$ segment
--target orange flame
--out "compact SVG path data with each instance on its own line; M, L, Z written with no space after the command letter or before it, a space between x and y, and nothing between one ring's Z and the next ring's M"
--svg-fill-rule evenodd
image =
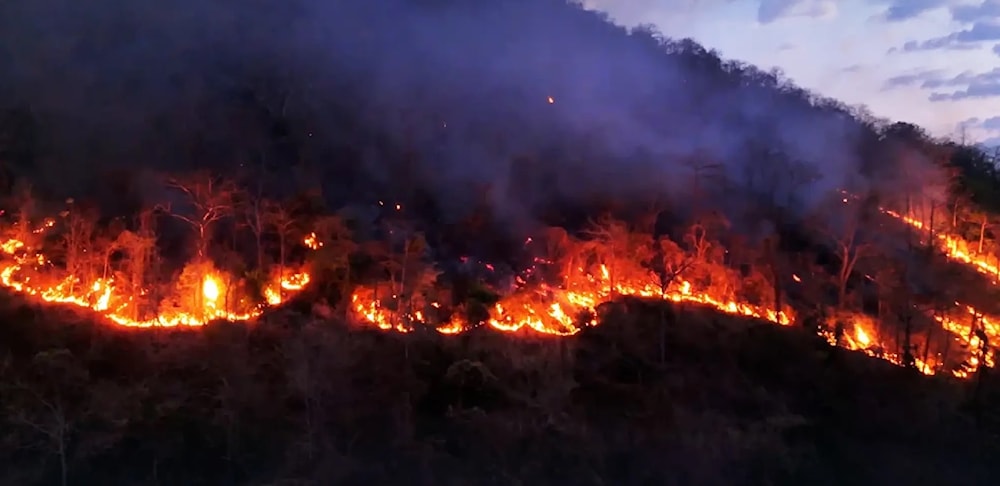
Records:
M190 300L201 304L172 309L148 318L135 318L139 298L146 291L139 291L140 295L131 295L116 286L113 278L98 278L88 283L81 282L79 277L72 275L59 279L52 279L46 256L25 242L17 239L9 239L0 243L0 249L7 257L0 264L0 284L15 291L36 297L45 302L69 304L101 313L111 321L122 326L141 328L157 327L200 326L212 320L246 321L259 316L263 310L263 305L242 311L231 309L235 304L225 302L227 295L232 291L227 283L228 279L214 271L207 271L200 277L199 298ZM304 288L310 280L308 273L301 272L274 279L264 290L266 305L277 305ZM40 227L32 230L31 234L41 234L55 224L54 220L46 219Z
M777 310L738 301L733 297L712 294L707 291L695 292L690 282L678 279L665 292L652 275L611 284L610 271L606 265L599 265L599 277L581 271L560 288L542 287L533 291L520 291L505 297L493 307L491 317L484 324L503 332L516 332L527 329L544 335L566 336L578 333L583 327L597 325L596 309L599 304L611 300L615 296L633 296L691 303L711 307L725 313L767 320L782 325L789 325L795 319L789 309ZM421 312L401 315L386 308L383 300L392 301L395 296L379 299L371 288L359 288L352 296L352 304L355 314L362 320L383 330L412 331L416 325L428 325ZM452 317L448 324L437 328L438 333L455 334L475 327L476 323L463 322L457 317ZM435 302L431 307L440 307Z

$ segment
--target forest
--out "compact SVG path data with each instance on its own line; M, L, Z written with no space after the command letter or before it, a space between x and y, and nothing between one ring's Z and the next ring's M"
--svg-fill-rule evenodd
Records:
M449 0L377 0L349 2L106 2L88 9L48 0L0 9L0 93L0 485L611 484L745 485L993 484L1000 473L1000 379L994 374L1000 337L1000 155L809 92L774 70L767 72L646 26L626 29L576 3L552 0L469 3Z

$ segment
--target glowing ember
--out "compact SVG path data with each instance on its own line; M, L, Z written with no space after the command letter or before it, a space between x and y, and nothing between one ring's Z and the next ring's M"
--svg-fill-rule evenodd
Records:
M314 250L318 249L324 245L317 237L316 233L311 233L304 238L303 243L307 248Z

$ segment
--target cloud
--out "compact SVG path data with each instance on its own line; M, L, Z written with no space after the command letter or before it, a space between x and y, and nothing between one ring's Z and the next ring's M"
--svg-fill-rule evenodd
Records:
M874 3L887 3L889 4L883 15L883 19L890 22L898 22L912 19L932 10L947 6L949 0L893 0L888 2L882 1L878 1Z
M1000 131L1000 116L994 116L978 123L980 127L989 130Z
M969 26L951 34L922 41L909 40L900 48L889 49L889 53L900 51L911 52L930 50L978 50L983 42L1000 40L1000 0L983 0L978 4L961 3L957 0L893 0L886 11L884 17L887 21L899 21L911 19L925 12L942 7L948 6L951 17L954 22Z
M963 23L971 23L999 18L1000 16L1000 0L984 0L980 5L957 5L950 8L951 13L953 20Z
M718 4L730 3L735 0L581 0L577 2L586 9L605 13L617 24L631 26L646 23L656 17L661 24L664 18L667 22L676 19L681 21L685 18Z
M943 78L943 72L940 70L925 70L917 72L895 76L887 80L882 87L883 91L905 87L916 86L923 88L928 88L935 84L940 82Z
M1000 68L995 68L989 72L975 73L968 71L949 77L939 70L927 70L895 76L887 80L883 85L883 90L889 90L907 87L915 87L926 90L934 90L929 97L929 101L955 101L965 99L975 99L988 98L1000 96Z
M977 74L965 72L951 78L938 80L923 83L921 87L931 89L936 89L952 87L960 88L949 92L940 91L932 93L929 99L933 101L953 101L965 99L980 99L1000 96L1000 68L994 68L993 70Z
M768 24L783 18L798 17L809 17L813 18L824 17L831 17L837 15L837 5L835 1L827 0L761 0L758 10L758 22L762 24Z
M992 48L993 53L999 56L1000 56L1000 44L996 44L995 46L994 44L993 50Z
M904 44L902 50L908 52L943 49L952 50L963 50L978 49L982 42L1000 40L1000 22L992 21L982 21L974 23L971 28L966 29L941 37L934 38L921 42L909 41Z
M646 22L651 18L666 15L670 17L684 16L703 11L718 5L734 3L738 0L581 0L580 4L587 9L606 12L618 22L631 25ZM823 18L831 17L837 14L837 0L760 0L753 2L758 4L757 21L761 24L768 24L785 18L798 17Z

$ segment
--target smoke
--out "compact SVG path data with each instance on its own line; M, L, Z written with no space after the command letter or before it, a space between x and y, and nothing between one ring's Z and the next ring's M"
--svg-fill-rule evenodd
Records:
M841 110L814 107L806 97L748 85L722 74L710 56L669 55L649 32L628 33L594 13L558 0L471 2L443 0L293 1L284 2L219 0L156 2L149 0L105 0L83 6L68 0L36 0L0 5L0 68L0 105L27 106L46 128L44 157L39 157L40 172L57 177L65 192L96 183L101 168L143 166L159 169L183 169L205 165L226 170L264 159L287 167L305 160L326 184L350 188L352 182L387 188L418 185L433 193L448 216L457 217L486 195L507 217L524 217L545 200L600 195L622 198L662 191L683 196L690 187L691 169L681 162L697 156L721 165L728 183L724 196L769 191L794 192L795 210L811 211L820 196L861 177L857 147L864 128ZM292 153L265 142L276 117L287 123ZM783 178L788 163L817 176L800 180ZM266 115L246 101L247 94L266 107Z

